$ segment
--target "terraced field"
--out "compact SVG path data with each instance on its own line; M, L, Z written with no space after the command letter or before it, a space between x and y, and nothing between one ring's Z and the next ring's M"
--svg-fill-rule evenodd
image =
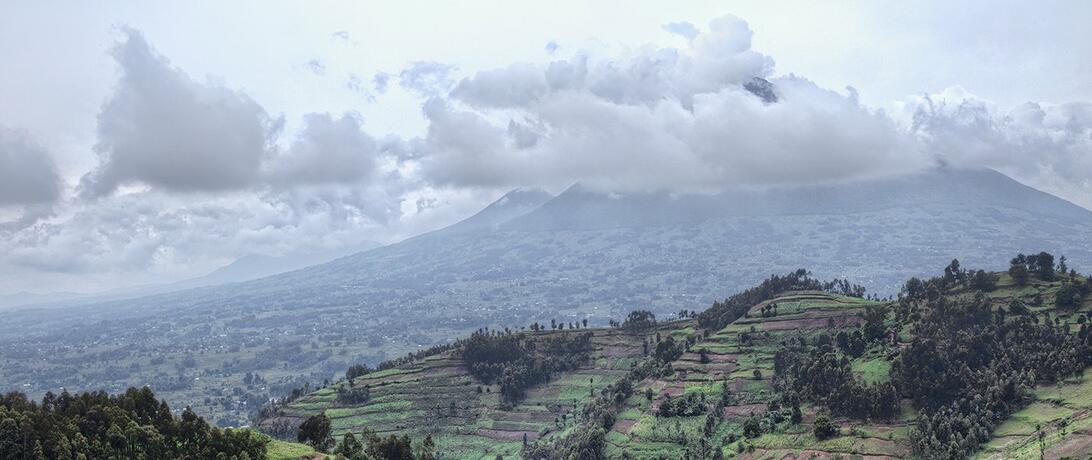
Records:
M349 383L344 381L319 390L284 407L284 418L296 424L309 416L324 412L331 420L334 437L339 438L350 431L358 434L366 427L383 435L391 433L408 434L416 439L430 434L442 454L459 458L494 458L498 455L517 457L525 437L529 442L571 427L574 416L593 391L614 382L626 373L633 362L643 356L642 336L629 334L617 329L596 329L593 338L594 351L590 361L580 369L557 376L549 382L532 388L520 404L507 408L502 405L498 385L481 385L469 373L459 358L448 352L426 358L405 367L386 370L359 377L352 382L354 387L369 386L371 397L365 405L340 408L336 401L336 389ZM581 330L540 332L541 336L586 332ZM660 330L665 332L679 327L682 323L663 324ZM269 419L262 422L267 426L279 419Z
M543 442L567 435L575 427L582 408L598 390L618 380L662 340L691 341L688 351L670 363L671 371L635 383L632 397L626 400L606 438L606 455L611 458L711 458L719 445L723 458L770 459L838 458L881 459L910 457L910 433L917 415L906 400L892 422L834 419L838 433L822 441L812 433L819 408L801 405L802 423L779 423L764 428L760 437L744 437L744 424L753 417L762 418L776 393L773 383L775 353L784 341L855 331L867 307L879 302L818 291L795 291L753 306L747 314L717 332L701 330L693 319L664 322L641 334L618 329L593 329L594 352L588 363L575 371L559 374L547 383L533 387L519 405L504 407L497 386L480 385L453 351L432 356L406 366L355 378L353 387L369 386L372 398L364 405L343 407L336 402L337 389L350 383L343 381L299 399L283 409L282 419L295 423L321 412L331 418L335 438L368 428L382 434L408 434L416 439L430 434L444 458L518 458L524 442ZM1045 458L1087 458L1092 452L1092 371L1086 370L1083 377L1036 389L1034 402L998 428L978 456L983 459L1039 458L1041 445ZM1053 293L1061 284L1034 281L1025 287L1016 287L1006 274L989 294L995 307L1018 300L1038 314L1048 313L1076 328L1078 315L1092 310L1092 298L1074 313L1053 312ZM909 338L910 330L901 330L896 344L872 347L850 363L854 377L869 384L889 381L893 357ZM657 410L666 400L696 394L712 408L727 386L729 402L707 436L706 415L658 417ZM539 336L585 332L580 330L539 332ZM945 293L952 297L974 294L968 289Z
M836 328L859 325L864 308L873 302L857 298L809 291L790 293L754 306L748 314L727 327L699 341L673 365L676 373L670 378L650 379L643 381L609 436L609 455L620 457L625 453L634 458L655 458L710 457L710 451L701 451L705 416L657 418L654 411L669 395L674 398L692 393L704 393L712 397L720 394L722 385L727 384L732 395L732 403L725 408L724 419L717 427L713 439L735 439L724 446L724 456L743 454L743 458L807 458L831 455L861 456L865 458L898 458L909 454L904 442L908 434L907 419L884 425L842 422L842 436L821 443L813 436L811 424L815 417L814 410L803 406L804 423L745 441L742 427L747 418L764 413L774 391L771 385L776 344L787 338L807 337ZM762 316L763 306L777 304L777 316ZM707 349L708 363L702 363L697 350ZM648 401L646 389L652 389L653 400Z

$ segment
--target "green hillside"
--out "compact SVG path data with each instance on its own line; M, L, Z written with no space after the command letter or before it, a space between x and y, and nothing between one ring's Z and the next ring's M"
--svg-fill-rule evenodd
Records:
M633 317L613 327L586 329L575 323L562 330L483 331L438 353L394 367L343 380L267 411L259 427L275 436L294 437L296 426L311 417L326 415L335 442L347 434L408 435L416 445L428 436L441 458L558 458L961 458L971 453L983 458L1038 458L1084 458L1092 454L1092 384L1086 380L1090 335L1084 325L1092 305L1087 278L1060 272L1033 257L1012 266L1022 285L1007 273L992 274L949 266L944 275L928 280L909 280L898 300L869 300L847 282L821 283L800 272L770 279L703 312L664 322ZM590 333L590 345L552 363L553 350ZM553 369L572 361L576 368L536 374L528 369ZM483 355L471 349L480 346L499 356ZM542 380L519 380L530 374Z

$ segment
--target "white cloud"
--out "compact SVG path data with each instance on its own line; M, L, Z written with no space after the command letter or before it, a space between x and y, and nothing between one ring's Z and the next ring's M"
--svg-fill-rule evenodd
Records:
M577 181L605 190L706 190L738 184L759 186L834 181L914 170L937 162L989 166L1087 206L1092 206L1089 103L1027 104L1006 110L956 88L903 101L891 115L861 103L853 88L833 91L802 77L775 73L773 58L752 49L752 30L741 20L728 15L700 28L681 21L662 28L683 38L621 51L574 50L581 37L563 35L544 50L552 63L525 62L541 54L546 34L519 45L534 52L531 58L502 53L486 68L458 81L455 65L418 60L396 74L375 73L377 68L395 68L408 57L401 50L374 67L329 66L330 84L382 102L374 106L325 108L317 98L299 107L277 105L277 96L296 89L267 75L244 82L246 92L213 80L197 81L156 53L139 32L129 30L112 55L122 74L98 117L98 165L84 176L79 191L98 200L73 200L41 148L5 148L0 157L0 203L18 211L0 215L0 271L16 274L0 282L0 291L17 289L29 280L50 280L50 285L78 288L160 281L195 275L251 252L274 254L355 244L364 239L388 241L426 231L468 215L503 189L520 186L562 187ZM425 117L427 131L418 137L368 134L356 110L370 113L369 126L418 124L417 113ZM329 34L337 25L315 36L348 52L352 44L376 42L364 29ZM266 111L250 94L302 121L298 130L280 140L281 118ZM316 50L301 48L275 65L297 70ZM765 102L745 86L769 80L777 97ZM238 61L249 70L258 64L235 52L231 61L212 59L206 72ZM441 54L432 58L474 67L490 60L472 61ZM406 111L387 114L381 104L393 100L408 105ZM816 80L841 84L854 70ZM350 56L333 53L326 62L345 63ZM203 60L175 54L188 67Z
M683 21L684 22L673 22L665 24L662 27L665 31L682 37L688 40L693 40L700 32L696 26L692 23Z
M325 76L327 68L325 64L321 61L317 59L311 59L304 63L304 68L310 72L317 76Z
M825 182L909 171L926 166L930 160L918 152L911 137L884 113L861 105L853 89L842 95L795 76L772 79L779 100L769 103L743 86L772 74L773 60L751 49L751 32L744 21L730 16L714 20L683 49L646 47L624 58L596 57L586 53L544 65L520 64L480 72L459 82L446 98L432 97L423 108L429 123L421 165L426 178L438 184L455 187L557 186L578 181L590 186L615 190L707 190L735 184L760 185Z
M943 162L965 166L984 166L996 169L1038 188L1060 195L1086 207L1092 208L1092 102L1079 102L1048 104L1029 102L1005 111L959 87L952 87L936 94L911 97L899 103L902 117L927 151Z
M0 127L0 206L14 206L51 204L58 199L61 186L60 180L53 159L42 147L38 145L25 133Z
M100 162L97 168L83 177L81 187L84 196L97 197L109 194L122 185L138 183L178 191L208 191L247 188L258 179L262 160L279 127L278 120L271 119L260 105L246 95L213 83L203 84L195 81L153 50L138 30L125 29L126 40L115 47L112 53L123 73L114 93L98 117L98 142L95 147Z
M424 96L431 96L443 93L449 90L454 83L451 78L451 74L456 70L456 66L432 61L415 61L399 73L399 86ZM377 90L381 83L377 74L376 79ZM386 86L386 80L382 80L382 87Z
M270 180L278 184L352 183L367 178L376 170L376 141L363 131L359 117L353 114L344 114L337 120L329 114L307 114L304 120L304 126L288 150L271 161L269 167Z

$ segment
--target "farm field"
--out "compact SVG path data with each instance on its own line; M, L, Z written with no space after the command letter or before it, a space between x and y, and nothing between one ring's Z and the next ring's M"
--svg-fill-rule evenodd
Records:
M456 348L405 365L336 382L280 407L276 417L262 419L260 429L279 423L293 425L320 413L330 418L334 439L368 429L382 435L407 435L418 440L431 435L439 454L447 458L486 459L519 457L527 444L549 443L571 436L580 426L582 412L602 389L620 380L663 342L687 343L686 350L666 364L667 368L633 383L632 395L622 402L604 441L607 458L727 458L766 459L843 458L882 459L909 458L913 455L911 434L919 415L909 400L900 401L896 415L885 421L832 416L825 408L805 402L800 405L800 422L792 423L775 415L789 409L775 406L783 389L775 386L777 351L787 343L813 343L862 329L868 309L883 306L888 312L884 323L892 330L886 344L874 344L848 361L854 379L870 386L893 381L894 360L913 337L912 329L899 329L893 310L895 302L865 299L821 290L787 291L751 306L747 312L719 330L704 330L693 317L657 322L653 328L637 331L621 327L529 332L537 341L563 334L592 333L593 352L580 368L554 375L548 382L533 386L517 404L503 404L498 384L486 385L474 378ZM976 457L981 459L1038 458L1041 432L1046 459L1092 454L1092 377L1087 369L1081 376L1035 387L1033 400L995 429ZM1057 311L1049 301L1063 283L1033 280L1021 288L1003 273L985 298L996 307L1020 302L1032 312L1076 328L1079 317L1092 309L1092 298L1073 311ZM723 407L713 422L708 413L663 415L661 406L692 398L705 408ZM363 386L370 388L370 399L362 405L338 404L337 391ZM815 423L821 415L833 421L835 433L821 440L815 436ZM969 299L978 294L971 288L956 288L944 293L950 300ZM762 422L760 435L745 433L747 423Z

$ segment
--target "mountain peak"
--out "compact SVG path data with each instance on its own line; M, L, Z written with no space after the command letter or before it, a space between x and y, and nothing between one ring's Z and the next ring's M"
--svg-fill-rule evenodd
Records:
M485 208L488 209L491 207L534 206L536 207L555 197L551 193L539 188L531 188L519 187L508 192Z

